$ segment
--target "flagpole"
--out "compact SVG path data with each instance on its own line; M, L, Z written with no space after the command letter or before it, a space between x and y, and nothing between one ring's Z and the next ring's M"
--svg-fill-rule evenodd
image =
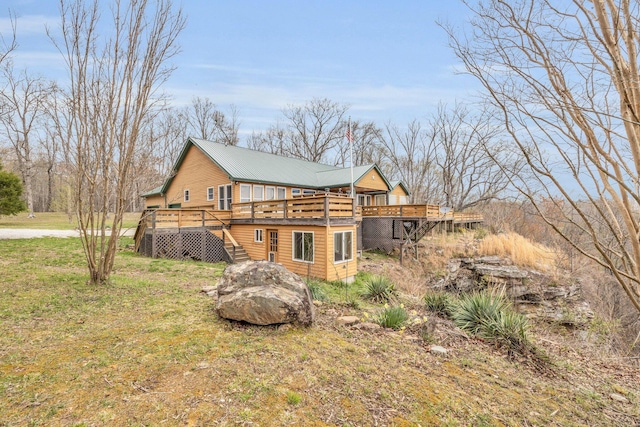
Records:
M353 136L351 132L351 119L349 116L348 127L348 132L347 130L348 139L350 150L350 162L351 184L351 189L350 187L351 196L357 203L356 196L354 190L353 164Z

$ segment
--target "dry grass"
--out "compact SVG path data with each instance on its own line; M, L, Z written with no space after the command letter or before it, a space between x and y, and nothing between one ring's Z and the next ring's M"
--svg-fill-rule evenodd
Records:
M510 232L486 236L480 243L477 250L479 255L495 255L503 257L508 257L517 265L545 271L550 271L554 269L556 265L557 256L555 251L543 245L535 243L524 237L518 234Z
M213 283L221 273L223 265L142 258L125 250L119 251L112 284L104 287L88 287L79 239L45 239L0 241L0 268L4 275L0 296L0 426L217 426L253 425L262 426L306 426L549 425L631 425L640 418L638 381L639 372L609 360L605 365L576 356L576 346L551 348L561 374L550 378L508 360L501 351L479 342L434 329L435 344L446 344L450 351L447 357L434 356L411 327L402 333L388 331L374 332L334 326L337 315L372 315L379 307L356 308L333 299L319 306L317 323L309 329L252 326L218 319L211 299L198 291L204 285ZM623 393L631 402L618 404L607 397L613 392ZM122 248L132 240L123 238ZM329 289L338 285L322 284Z

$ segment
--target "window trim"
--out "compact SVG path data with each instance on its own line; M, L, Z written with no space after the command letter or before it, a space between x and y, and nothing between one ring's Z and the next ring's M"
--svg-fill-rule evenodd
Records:
M264 230L262 229L254 229L254 242L257 243L263 243L264 241Z
M264 191L264 200L266 201L275 200L276 198L276 187L274 186L265 186ZM269 191L270 189L273 193L271 199L269 196Z
M287 191L286 187L277 187L276 190L276 199L278 200L282 200L287 198L286 193L287 195L286 189ZM280 193L282 189L283 195L283 197L280 197Z
M252 198L252 188L251 184L240 184L240 203L244 203L251 202ZM244 197L243 196L243 189L245 189L248 188L249 190L249 194L248 198Z
M292 260L298 262L313 264L315 259L315 232L313 231L294 230L292 233ZM311 235L311 260L306 260L306 255L304 251L304 238L305 234ZM302 258L296 258L296 234L302 234Z
M218 210L230 210L232 202L233 195L232 184L223 184L218 186Z
M254 184L253 187L253 196L252 201L264 201L265 199L265 190L263 185ZM262 193L262 196L259 198L256 197L256 189L261 189Z
M207 201L215 201L215 191L214 187L207 187Z
M334 248L333 253L334 251L334 264L338 264L353 261L354 257L353 242L353 230L347 230L343 231L337 231L333 233ZM351 239L350 258L345 258L346 241L345 237L346 233L351 235ZM340 239L341 249L340 247L340 252L342 256L342 260L336 260L336 256L337 254L335 246L336 246L336 235L342 235Z

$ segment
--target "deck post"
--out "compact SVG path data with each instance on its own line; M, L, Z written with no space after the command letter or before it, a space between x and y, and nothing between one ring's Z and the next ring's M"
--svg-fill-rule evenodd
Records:
M202 210L201 211L202 226L204 229L205 225L205 211L204 209Z
M357 209L357 205L356 201L357 199L352 197L352 215L354 219L356 216Z
M286 219L287 219L288 214L287 213L288 206L287 204L287 200L285 199L282 201L283 205L283 218Z
M325 195L324 200L324 215L325 221L328 226L329 223L329 199L327 195Z

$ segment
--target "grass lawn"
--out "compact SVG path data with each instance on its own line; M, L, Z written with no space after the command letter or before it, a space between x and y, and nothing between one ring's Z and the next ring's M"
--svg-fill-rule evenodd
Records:
M445 357L429 354L428 344L409 332L382 331L372 332L333 325L337 315L374 313L381 307L354 299L355 289L348 295L336 285L323 284L327 301L317 307L318 321L312 328L259 327L218 319L212 299L199 291L205 285L214 284L225 265L144 258L124 249L133 240L123 237L110 286L89 287L79 238L44 238L29 240L5 240L0 243L0 426L212 426L217 425L302 426L437 425L463 426L580 425L606 426L640 419L638 407L637 371L599 370L598 363L574 357L569 348L552 355L558 364L555 375L543 374L506 358L504 353L481 342L454 335L440 343L452 351ZM615 403L607 397L614 391L625 394L631 403Z
M61 212L51 212L35 213L36 218L27 218L27 213L24 212L14 216L0 216L0 228L22 228L43 229L72 230L76 228L77 224L74 214L70 220L68 214ZM140 213L124 213L123 229L131 228L135 229L140 218Z

